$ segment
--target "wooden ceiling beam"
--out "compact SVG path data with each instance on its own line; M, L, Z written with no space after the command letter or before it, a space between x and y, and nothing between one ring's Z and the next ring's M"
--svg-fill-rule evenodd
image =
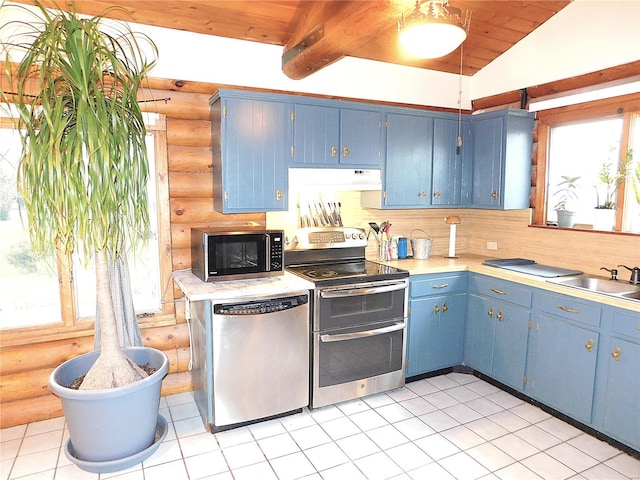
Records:
M348 0L337 2L309 2L309 11L299 22L294 33L284 48L282 70L291 79L302 79L347 55L381 34L404 12L411 11L410 3L398 0L389 0L370 2Z
M616 66L594 72L559 80L539 85L533 85L526 88L529 101L546 96L594 86L610 82L636 77L640 75L640 61L633 62ZM486 109L507 104L515 101L520 95L520 89L487 97L480 98L472 100L472 111Z

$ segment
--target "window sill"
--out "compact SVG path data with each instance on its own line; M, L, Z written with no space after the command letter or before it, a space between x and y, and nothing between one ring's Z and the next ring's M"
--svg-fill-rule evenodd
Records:
M597 234L608 234L630 236L640 236L640 233L631 232L613 231L595 230L592 228L578 228L574 227L570 228L560 227L549 225L538 225L532 224L528 227L541 229L554 230L566 231L575 232L581 232Z

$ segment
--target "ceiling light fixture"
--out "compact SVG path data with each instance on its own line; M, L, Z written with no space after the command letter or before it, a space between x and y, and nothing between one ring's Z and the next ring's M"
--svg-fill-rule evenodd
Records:
M467 38L470 22L470 16L467 10L463 16L461 10L448 5L448 0L432 0L425 3L426 13L421 12L420 2L416 0L414 12L406 18L404 13L398 25L399 41L408 53L419 58L429 59L442 57L452 52Z

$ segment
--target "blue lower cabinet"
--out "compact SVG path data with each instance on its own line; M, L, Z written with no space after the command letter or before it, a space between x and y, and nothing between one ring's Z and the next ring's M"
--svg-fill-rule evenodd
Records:
M526 357L529 333L529 327L530 311L522 308L506 304L495 304L494 308L496 321L492 368L492 376L497 380L520 391L524 388Z
M594 427L606 434L640 451L640 371L640 313L611 308L608 317L612 322L611 334L606 336L599 353L594 412Z
M424 275L410 278L410 291L407 352L407 364L406 375L410 377L461 364L463 360L463 350L466 310L466 273L447 276ZM443 292L436 295L432 292Z
M599 307L592 302L579 300L567 296L543 293L537 296L528 372L527 394L553 408L585 424L591 424L598 351L600 343L599 322Z
M468 313L467 328L465 338L465 363L475 369L490 376L499 381L520 391L523 391L529 328L530 310L474 294L470 294L468 298Z
M493 317L488 313L491 311L490 300L474 294L469 294L467 308L467 322L465 335L464 356L465 363L474 369L479 371L490 376L493 359L493 345L495 337L495 322Z
M484 275L461 273L410 276L407 363L406 375L410 377L457 365L464 364L640 452L640 316L637 312Z
M525 372L530 325L530 308L533 289L511 282L481 275L474 274L469 277L469 288L467 322L464 357L465 363L475 369L503 383L520 391L524 390Z

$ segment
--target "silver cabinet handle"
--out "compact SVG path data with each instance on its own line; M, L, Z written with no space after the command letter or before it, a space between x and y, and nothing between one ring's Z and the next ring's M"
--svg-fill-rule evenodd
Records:
M401 330L406 326L404 322L400 322L390 326L377 329L360 332L349 333L332 335L326 334L320 336L320 340L325 343L358 339L389 333Z
M447 283L444 284L434 285L431 287L434 289L441 289L446 288L450 285Z
M502 295L507 295L507 292L494 288L490 288L491 291L497 294Z

